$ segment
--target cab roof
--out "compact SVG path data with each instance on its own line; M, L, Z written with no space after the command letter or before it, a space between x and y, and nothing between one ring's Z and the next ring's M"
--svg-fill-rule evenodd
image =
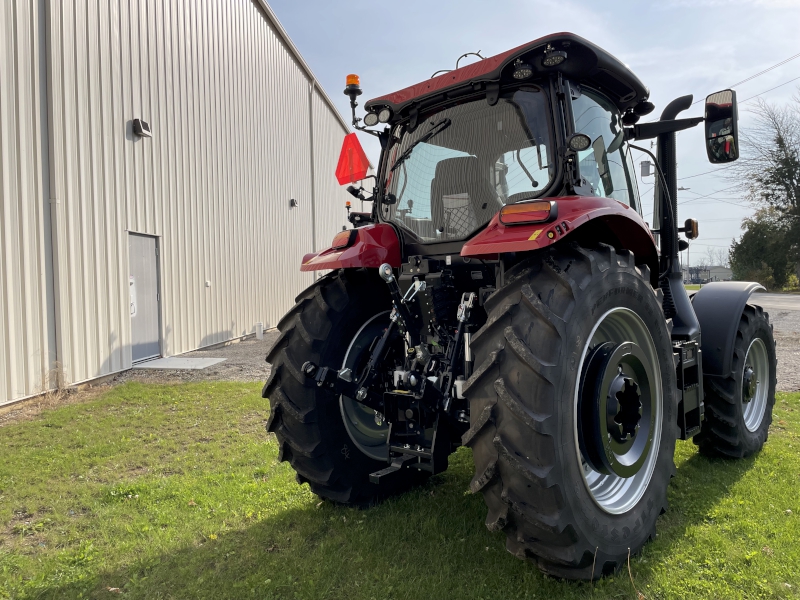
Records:
M533 67L533 76L523 81L534 82L551 73L560 71L565 77L579 84L584 83L605 94L622 112L649 98L649 90L631 70L614 56L587 40L572 33L564 32L545 36L502 53L476 62L389 94L369 100L363 106L368 111L388 106L396 116L413 107L423 108L472 91L477 91L513 83L521 83L512 77L515 61L519 59ZM567 59L557 66L548 67L543 64L544 50L549 47L567 52Z

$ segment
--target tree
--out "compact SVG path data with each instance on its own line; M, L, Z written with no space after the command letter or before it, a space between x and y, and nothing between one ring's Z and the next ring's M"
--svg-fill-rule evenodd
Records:
M734 172L747 198L757 209L754 216L743 221L744 234L740 240L734 241L730 251L730 264L736 279L756 279L771 287L783 287L793 272L800 271L800 91L787 106L773 106L759 99L757 107L755 125L742 133L742 160L734 166Z
M752 218L743 220L742 228L746 231L739 241L734 240L730 252L730 262L734 279L758 281L770 289L784 287L792 270L791 248L793 240L789 234L779 212L773 208L769 207L759 210Z
M705 263L706 261L709 266L714 266L729 267L730 263L729 250L723 248L707 247Z

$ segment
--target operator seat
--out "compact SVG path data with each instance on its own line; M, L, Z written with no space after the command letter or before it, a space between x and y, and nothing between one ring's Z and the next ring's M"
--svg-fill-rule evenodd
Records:
M431 213L433 224L437 231L442 231L442 239L454 239L464 237L489 220L501 207L498 197L491 187L489 181L490 169L481 169L481 164L478 158L473 156L448 158L437 163L434 178L431 183Z

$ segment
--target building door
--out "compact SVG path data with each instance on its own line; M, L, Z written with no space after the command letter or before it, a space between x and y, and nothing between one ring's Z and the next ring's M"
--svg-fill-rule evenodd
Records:
M129 253L130 269L129 282L132 347L132 359L133 363L161 356L159 328L160 306L157 239L155 237L129 233Z

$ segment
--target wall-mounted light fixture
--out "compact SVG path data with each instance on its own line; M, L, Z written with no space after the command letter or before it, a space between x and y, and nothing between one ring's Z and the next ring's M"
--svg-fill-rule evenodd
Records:
M152 132L150 127L148 123L141 119L137 118L133 120L133 131L137 136L151 138L152 136Z

